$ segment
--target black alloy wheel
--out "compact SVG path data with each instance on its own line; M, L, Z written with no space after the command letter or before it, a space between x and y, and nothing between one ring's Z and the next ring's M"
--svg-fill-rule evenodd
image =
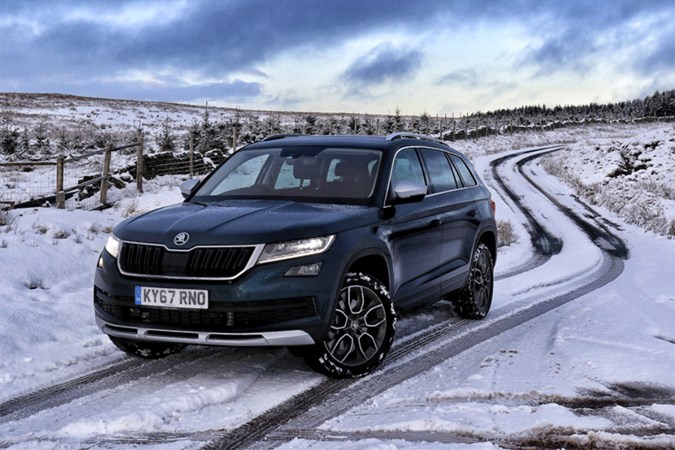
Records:
M470 319L483 319L488 313L490 309L492 300L494 279L493 272L493 260L488 247L481 242L473 253L469 277L465 287L453 302L454 311L459 317Z
M391 346L395 333L396 317L388 291L380 282L370 275L362 273L348 273L340 291L330 327L325 337L304 355L305 360L312 368L332 377L346 378L364 375L371 371L380 364Z

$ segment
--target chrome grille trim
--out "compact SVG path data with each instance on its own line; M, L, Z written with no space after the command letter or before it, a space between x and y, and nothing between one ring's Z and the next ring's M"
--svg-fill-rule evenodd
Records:
M159 279L176 280L220 281L230 281L239 277L255 265L266 244L248 245L198 245L188 249L174 249L162 244L121 240L120 238L120 252L116 260L117 267L121 274L130 277ZM122 254L125 244L139 245L159 248L171 253L189 253L195 250L204 249L221 249L244 248L253 249L252 253L247 262L241 270L232 276L224 277L180 275L169 275L141 273L126 271L122 268Z

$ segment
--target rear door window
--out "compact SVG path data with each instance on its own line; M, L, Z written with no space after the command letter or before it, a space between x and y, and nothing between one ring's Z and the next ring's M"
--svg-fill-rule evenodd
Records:
M458 183L454 175L449 161L444 152L438 150L426 149L422 149L421 152L429 178L430 184L430 189L431 193L437 193L444 192L458 188Z

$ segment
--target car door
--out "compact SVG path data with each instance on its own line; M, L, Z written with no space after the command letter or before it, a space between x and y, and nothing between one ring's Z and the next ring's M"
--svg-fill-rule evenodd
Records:
M467 274L473 242L473 237L479 223L478 211L475 207L474 196L471 190L465 188L460 175L450 161L448 153L440 150L427 148L419 150L425 165L430 185L431 194L435 199L438 205L438 216L441 223L441 238L439 260L439 267L442 293L447 293L463 285Z
M427 195L420 201L392 205L393 215L383 226L388 234L388 241L391 249L393 272L395 284L392 290L392 295L398 307L405 308L421 302L438 299L440 295L440 283L438 270L441 236L440 219L438 213L438 205L435 198ZM393 163L389 189L391 196L397 183L404 181L412 181L426 185L426 179L416 149L408 148L398 152ZM391 198L387 201L392 202Z
M456 187L438 195L438 202L444 210L442 214L443 226L441 252L440 258L444 273L441 280L441 289L444 294L451 292L464 286L470 265L470 260L477 230L480 224L480 214L476 204L477 184L463 160L458 156L443 152L446 162L449 166L457 183Z

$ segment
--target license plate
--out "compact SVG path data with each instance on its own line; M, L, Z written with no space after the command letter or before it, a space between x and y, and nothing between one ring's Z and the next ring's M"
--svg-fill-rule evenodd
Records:
M192 309L208 309L208 290L186 289L160 288L137 286L135 288L135 305L150 306L165 308Z

